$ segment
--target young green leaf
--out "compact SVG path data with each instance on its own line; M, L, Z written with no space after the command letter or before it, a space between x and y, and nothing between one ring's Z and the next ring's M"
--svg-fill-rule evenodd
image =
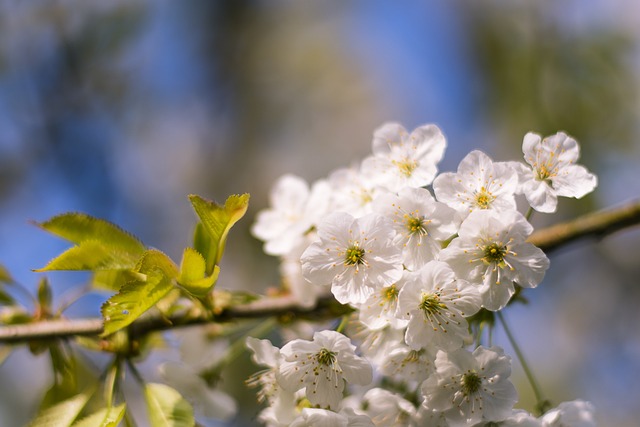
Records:
M93 275L91 280L93 288L110 291L117 291L121 288L123 284L135 280L143 280L144 276L140 273L134 272L133 269L119 270L94 270Z
M0 286L0 305L13 305L15 302L14 298L3 289Z
M144 391L151 425L155 427L194 427L195 421L192 406L175 390L167 385L155 383L150 383L145 385Z
M166 276L171 279L177 278L179 273L178 268L174 262L165 254L158 250L153 249L146 251L136 266L135 271L143 274L147 274L156 271L161 271Z
M51 311L52 298L52 293L51 288L48 281L46 277L42 277L39 282L37 293L37 298L41 317L46 317Z
M8 270L2 265L0 265L0 283L10 284L14 282L14 281Z
M195 227L193 241L193 247L203 256L205 260L212 258L211 252L214 247L213 240L207 231L206 231L202 222L198 222Z
M142 254L146 248L136 237L110 222L81 213L66 213L54 217L42 223L34 223L39 227L56 235L77 244L90 240L102 242L104 245L120 249L125 252Z
M4 362L11 353L13 349L13 347L9 346L0 346L0 367L2 366Z
M172 280L157 270L148 274L147 275L146 281L133 281L126 284L122 287L118 293L114 295L102 305L101 312L104 319L104 330L101 336L107 336L129 325L138 318L145 312L152 307L173 288Z
M72 397L84 391L90 394L95 390L99 380L93 368L84 363L82 358L78 357L60 342L49 342L48 349L53 369L54 380L52 385L45 393L40 403L39 410L41 412L45 409L55 405Z
M197 242L197 249L204 249L199 252L206 254L206 272L210 275L213 271L215 265L218 265L224 251L227 236L230 229L246 212L248 206L249 194L233 195L227 198L224 206L217 205L216 203L206 200L196 195L188 195L192 205L202 224L204 229L210 237L209 248L201 248L203 241Z
M104 408L74 423L72 427L117 427L120 422L123 418L125 413L126 405L127 404L123 403L115 407L110 407Z
M14 281L8 270L2 265L0 265L0 305L12 305L15 301L11 295L4 290L2 284L12 284Z
M58 270L111 270L132 269L142 254L137 252L133 253L124 251L118 248L108 246L103 242L95 240L88 240L70 248L52 260L44 267L33 271L40 272Z
M57 404L40 411L29 425L29 427L69 427L78 415L86 404L91 394L85 391Z
M205 276L206 272L206 261L199 252L192 248L185 248L180 269L180 275L178 279L178 283L191 293L197 296L202 296L209 292L213 287L218 277L220 268L214 265L214 272L209 276Z
M134 280L123 285L120 291L103 304L101 311L105 322L103 336L113 333L127 326L137 319L146 311L152 307L173 289L172 280L178 276L178 269L170 258L162 252L155 250L148 250L143 256L136 267L136 271L147 276L145 280Z

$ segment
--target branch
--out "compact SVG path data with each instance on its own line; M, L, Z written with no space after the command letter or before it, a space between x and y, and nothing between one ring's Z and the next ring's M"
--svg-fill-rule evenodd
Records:
M534 244L547 253L576 240L589 237L600 239L622 229L631 227L640 224L640 201L635 201L626 204L620 207L587 214L570 221L554 225L534 232L530 237L528 241Z
M290 296L266 298L246 304L230 307L211 317L202 315L196 316L182 313L167 317L159 315L152 315L143 317L133 323L129 329L131 338L139 338L152 332L200 324L228 322L233 320L263 318L275 316L280 316L321 319L329 317L334 318L351 311L350 307L340 304L329 294L319 298L315 306L309 307L302 307L296 299ZM56 319L30 323L5 326L0 327L0 343L8 344L41 340L67 338L78 336L99 336L103 330L103 321L100 317L87 319Z
M157 315L146 316L136 321L129 328L130 338L142 337L152 332L193 325L253 318L264 318L274 316L286 316L319 319L330 317L337 317L350 311L349 307L337 303L330 294L319 299L315 307L302 307L292 296L266 298L247 304L230 307L211 317L178 314L168 318ZM620 230L640 224L640 200L618 208L587 214L574 220L552 226L536 231L530 236L529 241L547 253L576 240L583 238L594 237L599 239ZM50 339L70 338L76 336L99 336L103 329L102 319L60 319L0 327L0 343L10 344Z

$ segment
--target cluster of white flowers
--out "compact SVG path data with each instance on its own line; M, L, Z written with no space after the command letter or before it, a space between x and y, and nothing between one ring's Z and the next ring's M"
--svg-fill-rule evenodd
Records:
M517 207L516 200L522 194L532 209L541 212L555 212L558 196L579 198L596 188L596 177L576 162L580 150L575 140L561 132L546 139L529 132L523 142L524 162L494 162L481 151L472 151L461 162L456 172L438 174L438 164L444 155L446 140L436 125L421 126L409 133L398 123L386 123L373 133L373 154L356 166L336 171L310 186L301 178L286 174L274 184L270 208L259 213L252 233L265 242L264 252L281 257L283 282L302 305L314 306L317 296L331 292L337 301L354 307L354 319L347 328L354 341L337 331L316 331L312 340L294 339L279 349L266 340L248 340L255 362L268 368L253 381L261 386L259 394L268 405L258 417L267 426L412 426L594 426L592 405L582 401L566 402L539 418L514 408L518 394L510 381L511 359L500 347L485 347L472 337L469 318L481 310L491 313L506 308L518 287L534 288L542 281L550 262L543 252L526 240L534 229Z

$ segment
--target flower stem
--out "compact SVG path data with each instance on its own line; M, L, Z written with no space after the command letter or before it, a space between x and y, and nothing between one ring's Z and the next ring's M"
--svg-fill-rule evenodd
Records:
M227 364L237 359L243 352L247 351L246 341L246 337L250 336L257 338L261 338L269 333L276 325L276 321L273 317L260 322L254 327L253 327L243 334L243 338L235 340L229 347L226 354L221 361L225 364Z
M534 211L534 210L531 206L526 213L525 216L525 218L529 221Z
M550 405L549 401L544 398L538 384L520 348L510 330L501 312L499 310L496 314L507 336L507 337L517 356L534 393L537 402L536 407L540 413L539 416L546 411Z
M246 343L246 337L251 336L257 338L261 338L271 331L276 326L276 319L272 317L259 323L254 327L243 333L241 338L235 339L228 347L223 357L212 365L201 370L198 374L212 387L218 380L224 368L237 359L247 350Z
M342 333L344 330L349 320L350 315L343 315L340 323L336 329L336 332Z
M132 362L130 358L126 358L126 363L135 380L136 380L143 389L147 381L145 381L133 362Z
M493 337L494 323L493 323L491 324L490 324L488 332L488 344L490 348L493 344Z

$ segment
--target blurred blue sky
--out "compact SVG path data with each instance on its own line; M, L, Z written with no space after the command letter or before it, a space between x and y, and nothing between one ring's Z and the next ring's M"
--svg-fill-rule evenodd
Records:
M4 1L0 5L0 260L25 287L34 290L40 274L31 273L69 245L29 224L66 211L83 211L115 222L176 259L189 241L194 219L186 195L193 192L222 202L231 191L252 193L251 215L265 206L269 187L276 177L290 171L312 181L369 153L372 131L386 120L398 120L409 129L424 123L438 123L447 137L448 147L440 170L453 170L466 153L477 148L502 161L519 152L523 133L506 141L508 116L499 127L489 112L491 95L469 23L474 21L463 1L446 1L393 3L381 1L325 2L267 1L229 2L114 1L107 4L70 0L46 3ZM611 249L626 252L619 265L602 263L597 251L577 249L553 257L548 279L530 296L534 303L507 314L528 353L554 397L593 399L607 425L631 426L640 415L635 402L640 391L640 337L631 329L638 317L621 320L616 335L597 322L600 310L615 311L615 304L592 303L580 319L598 330L596 334L561 319L565 302L577 294L589 301L601 297L593 280L580 274L586 259L594 260L600 285L607 284L613 270L634 268L640 238L636 232L612 240ZM631 1L543 2L535 11L523 2L506 7L504 1L486 1L486 8L505 22L504 40L510 40L509 28L526 28L539 15L573 37L613 27L630 41L629 73L637 77L640 8ZM606 207L640 195L640 150L635 140L618 149L601 140L582 141L590 166L600 176L600 187L588 203L589 208ZM231 241L223 276L240 287L253 280ZM87 280L84 274L49 273L57 297ZM104 295L89 297L71 308L72 315L94 316ZM29 410L36 404L32 382L15 383ZM259 248L244 228L230 238ZM563 381L570 376L578 382L566 385L552 383L555 376ZM545 288L561 282L560 290L547 294ZM0 418L11 408L0 404ZM538 225L555 221L540 217ZM629 285L629 276L616 277ZM514 368L524 390L521 372ZM560 212L561 218L577 211ZM507 343L499 332L497 342Z

